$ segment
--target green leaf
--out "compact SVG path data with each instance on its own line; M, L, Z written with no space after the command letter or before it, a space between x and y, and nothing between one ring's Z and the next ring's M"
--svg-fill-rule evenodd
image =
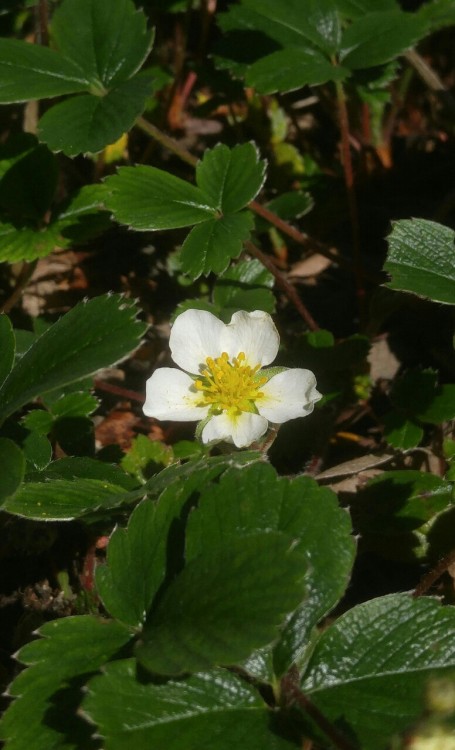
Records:
M100 83L107 88L132 76L141 66L150 51L153 41L153 32L147 30L145 15L136 9L132 0L65 0L53 15L51 26L52 39L62 54L78 64L87 80L94 84Z
M181 254L181 270L196 280L200 275L212 272L219 274L227 269L230 259L237 257L241 252L244 242L249 239L250 234L254 226L254 219L251 211L244 211L240 213L225 215L218 219L214 218L193 228L182 245Z
M39 137L54 151L62 151L70 157L83 153L96 153L115 141L132 127L137 117L144 111L147 99L152 94L152 79L149 71L143 71L127 81L121 82L103 96L87 94L76 96L54 106L46 112L39 122Z
M41 394L74 382L124 357L137 346L147 326L136 320L137 309L133 303L119 295L104 295L79 304L43 333L32 345L15 366L0 389L0 420L4 419L25 404Z
M62 692L56 707L53 697L55 693L77 677L91 674L102 666L131 639L131 632L119 623L88 616L75 616L52 621L43 626L39 631L42 638L28 644L17 654L20 661L30 666L17 677L9 689L9 694L16 699L5 713L0 726L0 736L7 740L6 747L10 750L23 750L27 748L35 750L89 750L93 747L91 740L92 729L75 714L82 696L78 683L66 691L71 700L63 700Z
M348 68L334 65L318 50L304 49L297 47L289 47L283 50L278 51L252 64L246 75L246 83L256 89L263 94L268 94L278 92L284 93L298 89L306 85L319 85L331 80L343 80L348 74Z
M256 464L239 471L233 469L225 473L216 486L211 488L200 497L197 510L190 515L187 530L186 558L190 560L208 550L228 545L236 539L260 532L278 531L295 540L296 551L308 559L309 565L306 577L307 595L304 602L285 627L275 651L275 666L279 674L283 674L293 662L300 660L308 644L312 629L337 603L344 592L354 560L355 548L348 513L339 508L336 496L327 488L320 488L315 481L307 477L300 477L292 481L278 477L270 464Z
M232 6L228 13L220 15L218 20L224 32L224 39L218 46L217 64L223 67L230 67L236 75L245 75L247 83L262 93L293 90L307 84L316 84L345 77L348 71L332 64L332 58L340 46L341 23L337 5L333 0L308 0L303 4L297 0L289 0L283 5L270 0L244 0L241 6Z
M13 365L15 356L15 338L12 326L8 316L0 313L0 386L9 374Z
M246 737L248 750L287 750L298 745L285 737L257 691L235 675L220 669L159 685L137 679L135 660L119 660L108 665L101 676L91 679L83 706L84 712L97 726L106 750L141 750L145 748L166 748L170 750L187 750L206 746L218 750L230 750L234 747L244 747ZM128 705L128 717L124 707Z
M33 520L40 521L70 521L91 514L101 509L111 509L130 500L130 493L122 487L103 480L82 478L75 480L56 480L49 483L39 482L30 482L22 486L15 496L7 501L4 507L9 513ZM135 499L135 493L131 499Z
M422 36L426 33L426 26L422 19L415 14L405 13L398 9L384 12L370 12L356 19L346 30L343 35L340 56L342 64L352 70L374 67L386 63L407 50Z
M399 450L407 450L416 446L421 442L424 433L422 428L413 421L408 419L403 415L396 411L391 411L384 417L384 436L389 445Z
M47 435L51 431L54 420L52 414L42 409L34 409L24 416L21 423L30 431L36 432L39 434Z
M60 397L52 406L51 410L54 417L87 417L93 413L97 408L99 403L96 397L89 393L81 391L77 391Z
M32 431L25 439L22 446L26 460L34 469L41 470L45 469L50 463L52 456L52 445L45 435L35 431Z
M91 84L77 63L64 57L57 52L49 48L20 41L2 38L0 42L0 103L9 103L22 102L32 99L38 99L58 96L83 91Z
M210 204L223 214L235 213L245 207L259 192L265 180L266 161L259 159L258 150L254 143L250 142L230 148L223 144L219 144L214 148L206 151L202 159L196 167L196 178L198 186L210 198Z
M271 314L275 311L275 297L272 290L274 283L274 277L263 265L258 259L249 259L230 266L216 281L213 293L213 300L220 312L223 319L227 321L235 311L242 310L249 311L262 310Z
M0 473L0 502L13 495L21 484L25 473L25 456L17 445L11 439L0 437L0 466L7 467L7 471L3 470Z
M340 724L348 737L355 738L355 746L367 750L381 750L390 743L394 735L407 729L424 708L425 687L430 677L442 676L453 671L455 667L455 611L450 607L443 608L436 600L426 598L414 599L404 594L393 594L358 605L341 617L322 634L316 646L302 682L302 690L330 722Z
M146 499L139 504L132 514L126 529L116 529L110 540L107 553L107 564L97 568L96 581L98 591L106 608L112 616L132 626L136 627L143 623L155 595L164 578L168 551L168 534L170 525L179 515L183 504L187 498L187 492L168 494L165 499L156 503Z
M455 260L454 231L447 227L424 219L411 219L396 222L389 237L389 247L387 259L383 269L393 277L387 284L390 288L410 292L437 302L455 305Z
M4 509L13 514L40 521L48 521L52 520L67 521L89 514L100 508L112 508L124 502L140 498L144 493L143 489L134 491L138 483L118 467L88 458L67 458L53 462L42 471L27 476L28 482L22 486L15 496L5 503Z
M217 209L208 203L208 197L197 187L165 171L146 166L120 168L117 174L110 177L105 181L107 192L105 204L113 213L116 220L137 230L153 230L177 228L200 223L215 215Z
M292 542L282 534L272 532L252 535L238 539L232 539L220 548L210 547L197 557L189 561L183 570L170 584L144 628L142 642L137 649L138 659L148 670L162 674L176 674L199 671L216 664L231 664L246 658L254 649L272 642L285 615L294 609L303 597L303 581L306 566L304 558L291 550Z

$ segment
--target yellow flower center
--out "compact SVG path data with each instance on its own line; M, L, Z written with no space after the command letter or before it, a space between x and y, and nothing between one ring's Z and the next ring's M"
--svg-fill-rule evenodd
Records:
M202 370L200 378L195 381L194 386L201 394L200 406L211 406L214 412L228 411L233 415L237 415L243 412L256 412L255 401L264 395L259 389L267 381L267 377L258 376L259 364L252 368L245 363L246 357L242 351L230 361L227 353L223 352L221 356L215 359L208 357L206 361L206 368Z

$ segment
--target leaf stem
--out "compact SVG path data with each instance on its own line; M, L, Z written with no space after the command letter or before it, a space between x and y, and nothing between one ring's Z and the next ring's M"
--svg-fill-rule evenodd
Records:
M455 563L455 549L450 552L450 553L443 557L433 569L426 574L425 574L416 587L412 595L415 598L419 597L425 594L438 579L447 571L449 567Z
M295 680L295 675L291 672L282 679L281 686L281 692L286 705L296 705L311 717L311 718L330 740L333 745L340 750L355 750L355 746L328 720L311 700L301 691L300 687Z
M335 81L337 99L339 123L341 138L341 148L342 162L352 231L354 266L354 270L361 326L363 327L363 323L365 318L365 296L363 262L361 251L358 214L357 202L354 184L354 175L351 154L350 143L349 120L344 87L341 81Z
M250 241L246 241L245 246L249 253L258 259L273 275L277 284L282 290L295 307L308 326L311 331L318 331L320 328L305 305L300 298L295 288L278 269L275 265L272 259Z
M24 290L27 286L32 276L37 264L37 260L35 260L30 262L26 261L23 264L17 279L15 288L10 296L0 308L0 313L9 313L19 300Z

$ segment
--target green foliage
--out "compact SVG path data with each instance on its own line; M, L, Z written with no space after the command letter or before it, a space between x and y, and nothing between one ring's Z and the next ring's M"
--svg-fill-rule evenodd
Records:
M49 26L41 4L8 2L0 12L0 103L12 105L5 111L0 145L0 261L3 304L11 316L0 315L0 499L3 560L16 610L26 610L11 633L11 651L30 638L29 630L56 616L37 631L37 638L18 651L23 667L7 690L12 700L0 723L6 750L284 750L309 745L326 750L338 744L358 750L398 747L428 708L424 698L430 679L452 680L455 670L453 607L401 593L368 600L364 558L376 560L381 592L404 587L386 569L406 564L406 585L422 590L433 578L438 596L453 605L453 591L443 578L428 577L418 582L430 562L453 556L455 446L446 423L455 417L455 388L450 381L451 360L432 340L431 350L402 355L390 309L401 314L400 294L388 294L380 326L370 319L361 331L389 333L390 353L398 358L399 376L389 374L387 361L370 377L367 362L371 339L355 332L360 316L350 309L354 277L360 302L374 280L367 258L360 269L338 190L342 168L349 177L346 149L338 148L336 122L345 143L351 138L355 187L368 199L375 162L394 158L390 133L400 133L401 111L411 118L408 94L410 71L398 59L431 31L454 22L453 0L434 0L406 13L397 0L241 0L225 4L213 19L222 31L214 56L217 70L205 63L211 14L206 3L174 1L144 3L144 11L133 0L62 0L48 4ZM207 309L228 323L236 310L274 312L278 306L279 364L312 369L323 397L313 414L281 428L268 460L264 456L275 435L274 427L262 438L260 453L178 439L191 434L139 416L145 373L166 359L164 335L176 294L190 297L176 307ZM387 286L444 304L443 308L409 297L424 337L455 301L453 230L422 218L396 221L384 269L391 278ZM88 294L108 286L139 296L147 317L158 325L126 370L124 387L96 383L110 395L97 399L93 394L93 374L125 358L139 346L148 326L138 320L138 305L122 295L107 293L72 306L72 294L87 284ZM294 291L327 330L305 325L287 303L295 299L284 283L273 294L276 275L308 261L307 249L340 258ZM70 263L85 263L81 279L69 278L69 291L39 289L39 272L51 267L46 254L71 250L109 230L103 243L93 243ZM35 265L41 318L17 304ZM444 144L445 99L433 110L431 138L436 151ZM349 513L325 482L347 478ZM248 256L250 238L271 255L267 267ZM255 219L256 199L277 215ZM126 424L120 442L109 431L115 419ZM159 44L153 58L151 22L157 23ZM165 147L163 154L145 139L154 132ZM366 483L362 470L380 467L382 472ZM298 96L260 96L312 87ZM389 107L392 80L400 107ZM56 99L23 109L18 104L41 99ZM21 569L34 569L32 580L22 580ZM395 452L382 454L382 435ZM343 122L343 101L348 103L349 124ZM125 232L170 232L152 237ZM266 153L273 163L266 184ZM113 174L115 160L127 163Z
M61 150L70 156L85 152L96 152L118 139L142 112L152 88L152 80L148 71L138 72L152 46L153 34L147 30L145 15L136 10L131 0L65 0L53 15L51 32L54 49L8 39L0 39L0 102L7 103L53 97L69 94L81 94L49 109L40 120L40 136L53 150Z
M367 602L354 608L341 617L322 634L316 646L302 681L302 689L329 720L342 726L346 736L354 739L354 746L367 750L380 750L388 744L394 734L405 730L423 707L425 683L436 672L440 675L453 673L455 662L453 634L455 626L455 614L452 608L444 608L434 599L414 599L404 594L394 594Z
M88 616L77 616L49 622L40 629L41 639L28 644L18 653L18 659L30 667L21 673L10 688L10 695L17 698L7 711L0 726L0 736L7 741L8 750L22 750L27 746L40 750L59 749L86 750L96 747L91 739L91 730L75 713L82 696L77 678L83 676L87 677L113 656L131 639L131 632L119 623ZM56 693L61 699L56 710L54 697Z
M108 665L103 675L95 678L90 682L89 693L84 702L84 712L99 726L107 750L123 750L155 745L180 750L199 747L208 741L211 747L221 750L228 750L237 743L244 744L247 739L250 750L288 750L296 745L278 732L270 732L270 712L257 691L234 674L221 669L203 673L161 685L137 680L134 660L123 660ZM131 721L127 724L124 720L124 708L127 702Z
M418 219L396 221L389 237L389 250L384 269L391 275L391 279L387 284L390 288L410 292L437 302L448 304L455 304L455 257L454 232L449 228L428 220Z
M12 370L0 388L0 421L4 419L22 406L43 393L51 391L81 379L103 367L124 357L138 345L147 327L137 320L137 310L134 304L118 295L106 295L78 305L38 337Z
M429 21L423 15L406 13L400 10L395 2L371 3L346 2L342 0L310 0L304 4L291 0L278 5L270 0L242 0L242 4L231 7L227 13L219 15L219 23L224 33L224 38L217 51L217 63L222 67L230 68L235 74L244 76L247 84L254 87L261 93L286 92L308 84L316 85L331 81L341 81L358 69L369 69L386 63L407 50L427 32ZM353 21L348 25L342 22L347 19Z
M177 228L196 224L182 245L181 258L181 269L194 279L211 272L221 273L227 269L230 259L238 256L253 227L253 218L251 214L242 210L257 194L263 184L265 172L265 162L260 160L254 144L248 143L230 149L222 144L206 151L196 170L197 187L164 171L151 167L123 168L115 175L107 179L105 184L108 192L105 202L117 220L139 231Z
M18 134L10 137L0 148L0 236L1 240L0 261L16 262L22 260L31 261L46 255L57 249L62 249L85 242L109 226L109 218L106 212L100 210L103 192L99 185L86 185L69 198L66 202L54 207L53 203L57 187L57 158L43 145L39 145L35 137L29 134Z

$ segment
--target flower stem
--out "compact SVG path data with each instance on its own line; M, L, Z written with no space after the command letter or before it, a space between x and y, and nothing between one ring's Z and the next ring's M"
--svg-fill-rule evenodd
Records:
M365 317L365 296L363 262L362 258L360 240L357 202L354 184L354 177L350 146L349 122L345 91L341 81L335 81L336 88L339 122L341 138L341 144L342 162L348 202L352 233L355 280L361 326L362 328Z
M320 330L318 325L300 298L295 288L277 268L272 259L250 241L246 241L245 246L249 253L258 259L273 275L277 284L282 290L293 304L301 316L305 321L311 331L316 331Z

